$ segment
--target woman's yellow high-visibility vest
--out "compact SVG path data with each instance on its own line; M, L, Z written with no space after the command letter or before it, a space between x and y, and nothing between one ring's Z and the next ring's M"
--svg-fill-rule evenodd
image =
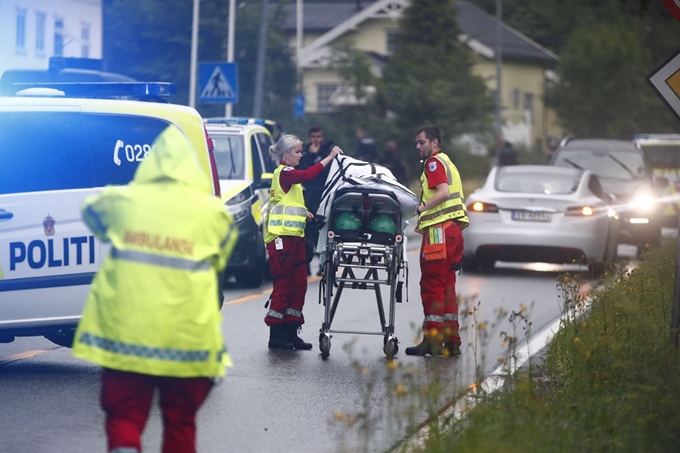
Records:
M292 236L303 237L306 223L307 210L304 203L303 190L301 184L293 184L287 194L284 192L280 184L280 177L281 171L288 171L293 168L280 165L274 170L270 195L270 206L267 218L267 230L265 236L265 243L269 243L279 236Z
M464 202L464 197L461 180L458 170L446 154L440 152L431 157L438 160L443 166L446 172L449 191L449 198L442 203L421 213L419 217L419 228L422 229L432 225L441 223L447 220L457 220L461 225L461 229L465 228L469 223L467 212ZM428 187L426 174L424 169L420 178L423 194L422 199L425 203L436 193L436 189L431 189Z

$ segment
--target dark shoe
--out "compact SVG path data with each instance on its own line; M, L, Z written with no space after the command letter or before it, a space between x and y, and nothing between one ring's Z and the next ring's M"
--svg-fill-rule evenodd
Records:
M288 330L287 329L288 336L287 338L294 348L294 349L305 350L311 350L314 346L310 343L306 342L298 336L298 332L301 327L300 323L293 322L293 323L284 324Z
M287 324L279 324L270 326L270 335L268 344L268 348L273 349L291 350L294 349L293 345L290 341L287 334Z
M443 356L457 357L461 355L460 344L459 342L444 342L444 347L442 353Z
M441 355L441 346L435 345L433 346L432 342L426 337L421 343L415 346L406 348L405 351L406 355L418 356L435 355Z

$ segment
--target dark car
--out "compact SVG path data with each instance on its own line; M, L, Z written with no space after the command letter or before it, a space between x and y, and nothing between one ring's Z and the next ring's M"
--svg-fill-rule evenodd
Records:
M647 246L656 246L660 241L663 206L659 199L660 191L655 183L652 169L643 152L630 141L607 139L586 139L566 138L550 159L549 165L591 170L598 176L604 190L611 198L622 220L620 234L621 242L637 245L640 252Z

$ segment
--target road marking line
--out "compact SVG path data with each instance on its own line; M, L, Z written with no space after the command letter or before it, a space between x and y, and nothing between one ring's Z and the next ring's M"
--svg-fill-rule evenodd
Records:
M272 289L268 289L259 293L253 293L234 299L229 300L224 302L224 305L233 305L245 303L262 297L271 294ZM323 278L320 276L312 276L307 279L308 284L316 282L321 280Z
M38 355L50 351L48 350L32 350L16 354L0 359L0 366L5 365L12 362L28 358L34 357Z

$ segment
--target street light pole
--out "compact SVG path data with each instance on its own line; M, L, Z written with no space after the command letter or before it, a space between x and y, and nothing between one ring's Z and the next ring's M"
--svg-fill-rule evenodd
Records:
M268 8L268 0L263 0L262 2L261 19L258 44L257 61L255 87L253 113L253 117L260 117L261 113L263 97L265 65L265 60L267 40Z
M235 4L236 0L230 0L229 5L228 28L228 40L227 57L227 61L230 63L234 61L235 21L235 10L236 12ZM225 117L232 117L232 104L227 102L225 109Z
M496 139L501 141L502 135L502 117L501 113L502 107L502 44L502 0L496 0L496 14L497 18L496 31L496 59L496 88L497 86L495 104L495 125Z
M200 0L193 0L192 32L191 43L190 79L189 96L189 106L195 109L196 103L196 82L197 62L198 40L199 17L200 11Z

